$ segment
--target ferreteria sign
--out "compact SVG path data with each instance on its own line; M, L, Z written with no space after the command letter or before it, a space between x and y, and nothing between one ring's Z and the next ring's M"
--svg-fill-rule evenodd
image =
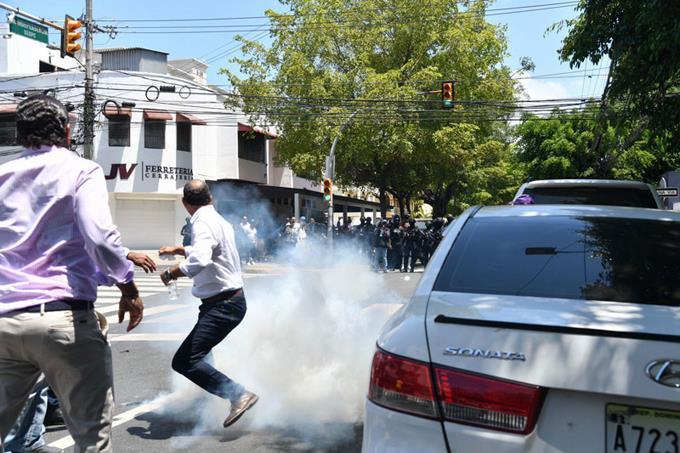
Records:
M14 22L10 23L10 31L19 35L48 44L48 27L37 24L19 17L16 17Z
M142 176L142 180L151 179L187 180L186 181L193 179L193 172L191 168L181 167L176 167L153 165L146 165L142 162L143 171Z

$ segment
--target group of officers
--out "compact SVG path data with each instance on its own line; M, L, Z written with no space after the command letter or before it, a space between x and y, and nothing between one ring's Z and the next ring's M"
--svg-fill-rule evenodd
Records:
M371 218L361 218L359 225L353 226L350 218L343 222L334 229L338 242L355 243L360 253L370 256L373 270L379 272L397 271L406 272L414 272L418 260L425 266L441 240L444 227L451 222L452 217L446 219L438 218L428 221L422 229L416 224L418 223L407 214L402 217L396 215L387 220L377 218L374 224Z

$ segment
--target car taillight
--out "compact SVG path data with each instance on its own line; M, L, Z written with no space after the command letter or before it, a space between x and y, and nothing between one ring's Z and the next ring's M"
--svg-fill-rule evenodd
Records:
M438 418L438 411L430 371L430 364L406 359L388 354L378 349L373 358L368 398L372 401L382 406L392 409L426 417Z
M449 421L474 425L487 428L524 434L528 434L534 429L543 400L545 391L541 387L509 382L449 369L436 367L436 373L440 398L445 419Z

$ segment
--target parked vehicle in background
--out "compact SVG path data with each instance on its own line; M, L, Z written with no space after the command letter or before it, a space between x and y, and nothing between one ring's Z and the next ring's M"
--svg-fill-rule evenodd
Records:
M529 182L522 185L515 196L515 200L524 195L529 195L533 200L533 204L573 204L642 207L659 209L663 209L663 204L655 189L651 185L637 181L593 179L557 179L555 180L538 180Z
M387 322L377 342L365 408L363 452L605 452L678 452L680 441L680 212L600 206L531 205L471 208L458 217L430 261L411 300Z

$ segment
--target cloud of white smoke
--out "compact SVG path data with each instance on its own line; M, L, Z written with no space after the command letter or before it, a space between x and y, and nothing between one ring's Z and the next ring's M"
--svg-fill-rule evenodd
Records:
M387 287L384 276L371 272L366 255L360 255L356 244L337 246L331 263L319 264L319 258L328 255L325 243L309 241L292 248L286 256L285 271L278 275L247 278L244 287L248 308L244 321L213 351L215 367L260 396L260 402L234 426L240 429L255 430L276 429L291 430L315 445L332 445L353 436L354 424L361 422L370 373L370 365L379 331L386 319L406 301ZM203 391L181 376L174 374L171 393L159 396L164 416L181 423L195 423L196 433L220 429L229 407L228 403ZM187 319L195 319L197 311L193 303L176 326L167 322L151 324L160 333L188 332ZM165 343L164 347L177 348L177 343ZM189 297L185 291L180 297Z

